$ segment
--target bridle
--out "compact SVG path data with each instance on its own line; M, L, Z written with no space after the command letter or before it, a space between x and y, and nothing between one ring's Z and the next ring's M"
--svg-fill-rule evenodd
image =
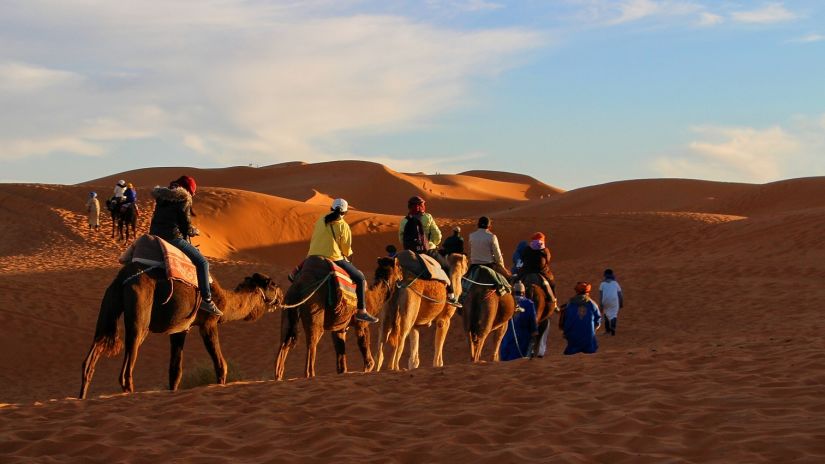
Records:
M273 298L270 300L268 300L264 292L261 288L256 286L255 288L261 297L265 305L269 307L269 312L270 312L274 311L276 306L277 306L277 298Z

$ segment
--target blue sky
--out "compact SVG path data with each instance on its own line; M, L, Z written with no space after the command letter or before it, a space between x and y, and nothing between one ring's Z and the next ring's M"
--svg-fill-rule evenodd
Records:
M756 182L825 174L825 3L815 0L759 1L648 0L483 0L365 1L350 0L71 2L52 0L0 1L0 181L73 183L127 169L166 165L219 166L341 159L373 159L397 170L451 173L475 168L524 172L555 186L572 188L626 178L671 177Z

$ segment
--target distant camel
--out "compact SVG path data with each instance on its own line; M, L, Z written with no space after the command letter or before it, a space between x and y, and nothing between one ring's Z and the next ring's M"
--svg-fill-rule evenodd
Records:
M107 289L102 300L93 343L83 364L82 381L79 398L85 399L94 373L95 366L101 354L116 356L123 346L118 333L118 321L122 313L124 317L126 351L120 377L120 384L124 392L134 392L133 371L139 347L149 332L170 334L171 354L169 373L169 388L174 391L178 388L182 374L182 352L188 329L193 325L198 326L206 348L212 358L218 383L222 384L226 382L227 366L219 345L217 324L239 320L255 321L265 313L273 311L282 298L283 291L268 277L258 273L246 278L233 290L225 290L214 280L212 284L212 298L225 315L219 317L207 314L197 309L202 298L194 287L180 283L172 284L170 280L154 275L154 271L146 272L146 266L134 262L124 266Z
M525 285L525 296L533 302L536 310L538 329L537 335L533 337L533 342L531 345L530 357L536 357L539 347L539 341L546 330L549 330L550 324L550 319L554 312L558 311L557 300L547 297L541 277L537 274L527 274L521 278L521 282Z
M378 370L382 368L384 343L390 343L394 349L388 364L389 370L400 370L400 360L404 350L404 345L408 337L410 341L410 353L407 368L412 369L419 367L419 327L427 327L436 322L433 367L443 367L443 347L450 325L450 320L457 308L447 304L446 284L436 280L421 280L405 269L404 279L393 297L388 304L381 326L378 351ZM464 254L452 253L447 258L450 269L450 278L453 288L460 289L461 277L467 271L467 258Z
M131 239L136 238L136 230L138 218L138 211L135 203L131 203L124 209L114 196L106 201L106 206L110 213L112 221L112 230L111 237L115 239L115 227L117 226L120 241L129 241L130 235L129 230L131 227ZM125 238L124 236L125 229Z
M299 320L303 327L306 335L307 354L304 374L308 378L315 376L317 345L324 331L330 331L337 357L337 373L347 372L345 348L346 331L348 327L356 327L359 347L364 358L365 371L373 370L374 363L369 347L369 324L354 320L356 310L355 306L344 299L334 308L330 307L330 281L331 275L321 257L312 256L303 263L303 270L289 288L284 298L280 340L275 366L275 379L283 380L286 362L289 352L297 343ZM396 270L395 260L391 258L379 258L374 280L366 290L366 299L367 311L374 316L378 315L388 294L392 293L394 286L400 275Z
M463 313L464 327L468 337L470 352L470 357L473 362L480 362L481 354L485 341L490 334L494 332L492 361L499 362L499 347L508 327L508 323L514 314L515 302L511 292L500 296L496 291L492 277L485 273L479 273L476 282L467 291Z

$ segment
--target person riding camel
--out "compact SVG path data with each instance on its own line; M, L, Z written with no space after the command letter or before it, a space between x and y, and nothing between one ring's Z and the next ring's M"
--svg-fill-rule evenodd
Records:
M455 226L453 229L453 234L445 239L442 248L442 254L447 256L453 253L464 254L464 241L460 234L461 230L459 226Z
M529 274L536 274L540 276L542 280L545 292L550 299L554 302L554 307L556 302L555 293L555 283L554 276L550 268L551 254L545 243L545 235L541 232L536 232L531 236L527 246L522 249L520 253L520 257L522 264L519 273L519 278L522 279Z
M132 183L128 183L125 191L124 192L124 200L121 206L121 212L125 211L130 205L134 204L136 211L137 209L137 193Z
M478 229L469 235L470 249L470 263L468 274L476 267L481 266L485 266L494 270L507 279L510 279L510 272L505 268L503 258L496 235L490 231L491 221L488 217L483 216L478 219Z
M401 221L399 227L399 239L404 249L420 254L425 254L437 260L447 275L450 273L448 261L437 250L442 238L442 234L433 217L426 211L426 202L421 196L413 196L408 201L408 214ZM448 304L460 307L451 284L447 284L447 294Z
M124 202L125 198L125 191L127 187L127 184L125 180L121 179L116 184L113 190L113 195L111 198L115 205L120 205Z
M192 261L196 268L198 284L202 299L199 309L220 317L222 313L211 299L211 290L209 280L209 267L208 262L198 249L190 243L189 238L200 234L191 222L192 210L192 201L197 189L196 182L192 177L184 175L171 182L168 188L158 186L153 189L151 193L156 202L154 213L150 224L149 233L165 240L183 252Z
M356 320L372 323L380 321L366 311L366 279L364 275L349 259L353 255L351 229L343 217L348 211L348 204L346 200L339 198L333 201L330 213L320 217L315 223L307 256L322 256L332 261L347 272L356 285L357 305L357 312L355 316Z

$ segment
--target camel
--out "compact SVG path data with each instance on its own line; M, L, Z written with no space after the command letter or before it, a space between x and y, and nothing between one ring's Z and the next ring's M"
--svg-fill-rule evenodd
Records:
M538 327L538 333L533 339L529 356L532 358L538 354L539 342L545 331L549 330L550 324L550 318L558 309L557 300L548 297L544 290L544 287L540 276L536 274L527 274L520 279L525 286L525 297L533 301L536 311Z
M450 325L450 320L457 308L446 303L447 296L446 285L442 282L434 280L421 280L405 269L403 281L390 301L381 324L381 333L378 350L378 371L383 365L383 345L390 342L394 349L388 364L389 370L400 370L400 361L408 336L410 341L410 353L408 361L408 369L414 369L419 366L419 327L428 327L436 322L433 367L443 367L443 347ZM460 279L467 269L467 259L465 255L454 253L447 257L450 270L449 275L453 288L460 289Z
M276 356L275 369L275 379L283 380L286 362L290 350L297 342L298 323L302 323L306 336L307 354L305 368L305 377L310 378L315 376L317 345L324 331L330 331L336 353L338 374L347 372L345 348L346 330L350 327L356 328L359 348L364 359L365 371L370 372L375 365L369 346L369 324L355 320L356 306L343 299L334 309L328 306L330 286L327 281L329 274L305 271L300 273L287 291L282 316L280 343ZM374 316L378 315L385 301L391 294L400 276L393 258L379 258L374 280L366 288L366 301L367 311ZM326 265L319 261L322 257L309 257L304 264L304 268L311 266L315 269L326 269Z
M213 299L224 314L220 318L198 310L201 299L197 289L188 285L167 280L161 271L147 271L147 267L137 263L131 263L124 266L106 290L101 304L93 343L83 364L82 381L79 398L86 398L96 364L101 354L111 357L117 355L123 346L118 333L118 321L122 313L124 318L126 351L120 377L120 384L124 392L134 393L133 371L140 345L149 332L170 334L171 350L169 373L169 389L175 391L178 387L182 378L183 347L189 328L194 325L199 327L201 336L214 364L217 383L224 384L226 380L227 365L220 349L217 324L240 320L255 321L265 313L273 311L282 299L283 292L269 277L258 273L246 278L233 290L225 290L213 279L212 288Z
M487 338L490 334L494 334L493 343L494 350L492 357L493 362L499 361L499 348L508 326L508 322L513 316L515 309L515 302L511 292L500 295L496 292L492 277L485 273L481 273L476 282L467 291L463 313L464 327L468 337L471 361L476 363L480 362L482 349Z
M121 204L113 197L106 201L106 206L110 213L112 221L112 229L111 238L115 239L115 230L116 224L120 240L128 242L130 237L130 227L133 240L136 236L136 230L138 218L137 206L133 202L124 210L121 209ZM124 236L125 229L125 238Z

